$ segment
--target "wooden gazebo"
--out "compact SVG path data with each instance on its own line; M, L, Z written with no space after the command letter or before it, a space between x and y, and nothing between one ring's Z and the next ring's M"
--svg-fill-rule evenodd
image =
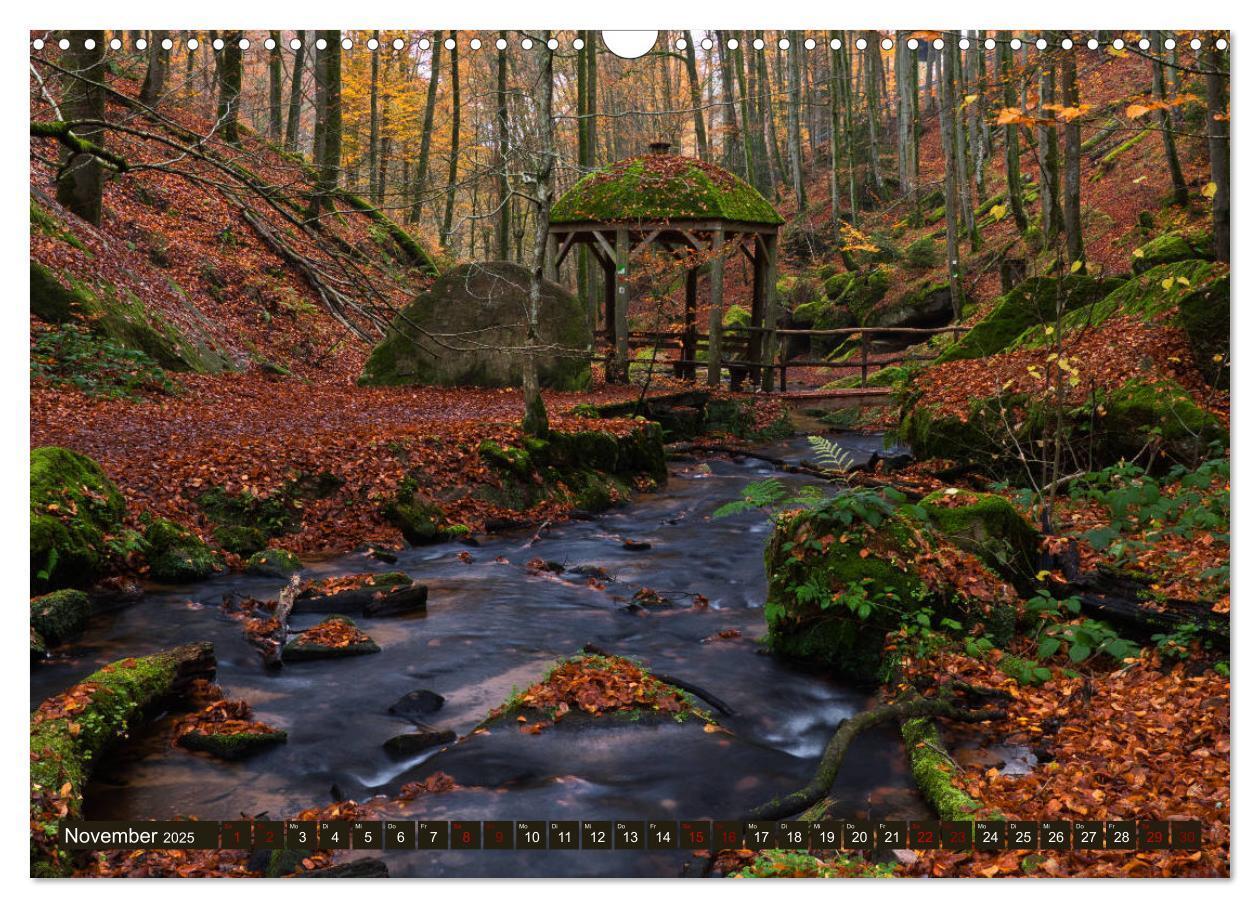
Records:
M778 231L784 220L755 188L722 168L698 160L669 153L669 143L653 143L648 154L626 159L587 175L556 201L551 213L550 235L556 269L576 244L588 245L604 276L604 329L611 345L608 373L610 381L628 381L629 353L628 315L631 298L631 272L636 256L655 243L681 260L702 253L709 259L687 269L682 359L683 370L694 377L697 348L697 301L699 270L707 268L712 286L708 330L708 385L718 385L723 361L751 373L753 382L770 388L773 370L758 366L773 360ZM747 349L722 359L724 259L736 249L751 261L754 275Z

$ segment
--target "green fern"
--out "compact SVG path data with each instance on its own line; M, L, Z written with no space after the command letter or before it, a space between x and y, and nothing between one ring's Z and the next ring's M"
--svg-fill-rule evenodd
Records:
M816 459L826 472L840 474L846 474L852 471L855 465L852 456L838 444L824 437L815 435L807 438Z
M741 492L741 498L722 505L714 511L713 516L719 519L750 510L774 506L786 497L786 490L780 481L774 477L755 481L745 486Z

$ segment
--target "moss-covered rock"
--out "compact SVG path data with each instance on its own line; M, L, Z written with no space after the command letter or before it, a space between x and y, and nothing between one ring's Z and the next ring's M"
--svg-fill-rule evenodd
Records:
M451 269L415 298L395 320L385 339L374 348L358 381L365 385L431 385L449 387L519 387L522 382L523 355L520 351L527 334L530 275L527 269L511 262L478 262ZM590 385L591 329L585 307L563 286L544 280L539 315L541 342L565 352L537 357L539 383L555 390L583 390Z
M1000 297L992 311L939 357L937 363L988 356L1004 350L1033 327L1056 324L1060 292L1064 313L1081 309L1101 300L1122 283L1117 279L1100 279L1080 274L1069 274L1060 279L1056 277L1035 277L1022 282Z
M1070 311L1062 318L1062 331L1066 335L1100 325L1116 315L1130 316L1150 323L1181 318L1183 303L1191 300L1190 308L1212 314L1209 318L1218 319L1222 304L1227 312L1229 296L1229 266L1197 260L1188 260L1157 266L1113 287L1105 296L1093 303ZM1008 346L1012 348L1033 349L1048 345L1052 340L1039 325L1025 331ZM1221 326L1214 322L1203 326L1205 337L1219 349ZM1224 325L1226 349L1228 345L1228 318Z
M173 371L218 372L235 368L234 362L216 346L207 333L198 333L195 329L183 330L164 320L132 293L103 279L79 280L71 275L59 274L32 259L30 263L31 287L30 303L32 313L50 323L78 322L129 349L141 351L162 367ZM181 294L185 304L193 311L192 325L206 318Z
M719 167L695 159L665 154L648 154L619 161L584 177L556 201L551 210L551 223L670 221L697 219L719 219L739 222L778 225L784 222L769 202L749 184Z
M1202 230L1170 232L1156 237L1134 250L1132 258L1132 266L1134 274L1141 274L1160 265L1190 260L1211 260L1213 256L1213 247L1210 232Z
M278 729L266 732L255 731L235 733L205 733L198 731L189 732L179 737L177 743L186 749L210 754L225 760L241 760L260 751L287 741L287 732Z
M32 587L38 593L65 586L82 586L94 579L106 566L110 555L109 539L121 532L125 506L123 497L97 463L83 455L58 446L33 449L30 454L30 548Z
M1230 387L1228 362L1230 350L1230 276L1226 271L1204 285L1181 297L1179 301L1177 320L1187 334L1196 365L1206 382L1213 387L1226 388Z
M288 550L281 548L266 548L251 555L246 563L245 569L247 573L264 576L281 577L287 577L296 572L301 570L303 565L298 557Z
M187 583L205 579L222 569L223 565L210 546L205 543L191 530L171 521L149 516L144 534L144 540L151 578L160 582Z
M30 605L30 622L32 631L40 636L45 648L73 638L83 631L91 611L90 601L86 593L78 590L67 589L57 591L32 599Z
M159 704L179 694L185 684L195 678L212 678L215 666L213 647L211 643L196 643L144 657L124 659L107 665L67 692L44 702L30 717L30 760L31 876L66 876L71 871L71 856L56 845L57 824L61 818L77 819L81 816L83 795L94 761L114 743L125 738L141 719Z
M287 662L296 662L374 654L380 652L380 647L369 637L361 632L350 618L340 615L332 615L312 628L297 635L286 642L283 648L283 660ZM320 641L320 635L323 630L329 629L340 631L346 628L350 630L349 639L342 645L333 646Z
M442 538L441 530L446 518L441 506L427 497L420 489L415 479L409 476L401 481L392 500L383 507L383 515L389 522L400 530L407 542L413 545L421 545L437 541Z
M934 616L958 617L983 625L988 632L1009 636L1014 604L1010 601L980 603L962 589L944 589L936 578L923 574L916 559L926 548L957 550L925 517L922 509L859 494L859 503L844 494L816 508L782 514L777 519L765 552L769 588L765 610L770 648L777 655L819 666L855 680L872 681L883 674L887 657L886 636L924 609ZM1002 581L981 562L973 561L975 576L987 574L993 589L1004 589Z
M735 326L742 327L748 327L751 323L751 312L745 307L737 305L731 305L724 313L722 322L724 326L731 327Z
M955 489L941 489L926 496L920 503L933 527L952 544L977 556L993 570L1014 582L1029 582L1038 572L1039 534L1008 500L998 495Z
M824 285L824 290L828 299L846 308L852 315L858 324L865 325L868 317L876 304L882 300L891 286L892 280L892 270L885 266L879 266L865 271L855 272L846 272L832 276Z
M868 313L864 324L873 327L935 327L949 323L953 317L953 307L948 283L927 281L911 289L895 300L883 300Z

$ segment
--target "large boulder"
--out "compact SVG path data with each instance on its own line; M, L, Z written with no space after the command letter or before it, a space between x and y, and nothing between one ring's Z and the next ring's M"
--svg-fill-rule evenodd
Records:
M364 385L433 385L451 387L516 387L521 385L523 357L518 351L525 345L528 320L530 273L525 267L507 262L478 262L451 269L420 295L397 317L385 339L373 351L359 380ZM589 352L593 336L584 306L562 286L544 280L539 315L541 342L571 353L542 356L537 362L541 385L558 390L582 390L590 385Z
M1195 260L1211 260L1213 256L1212 238L1210 232L1199 230L1185 230L1159 235L1133 251L1132 266L1134 274L1141 274L1155 267L1176 262Z

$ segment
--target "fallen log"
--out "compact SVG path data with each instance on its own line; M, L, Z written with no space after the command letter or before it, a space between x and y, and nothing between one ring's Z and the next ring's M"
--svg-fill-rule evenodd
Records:
M360 614L366 617L381 617L423 611L427 608L427 586L417 581L412 581L410 585L384 589L367 585L361 588L325 595L310 591L298 595L294 602L295 612L311 614Z
M1144 633L1173 631L1184 625L1193 625L1199 634L1208 638L1214 645L1228 647L1230 628L1229 616L1212 612L1212 602L1160 597L1143 578L1104 568L1072 577L1065 583L1051 583L1048 589L1058 597L1078 597L1084 610L1122 623Z
M66 876L72 871L70 856L57 845L54 832L47 831L61 818L80 818L84 793L97 757L129 734L160 706L181 697L195 679L212 679L217 668L212 643L202 641L140 658L127 658L107 665L66 691L46 700L32 713L30 724L30 760L31 876Z

